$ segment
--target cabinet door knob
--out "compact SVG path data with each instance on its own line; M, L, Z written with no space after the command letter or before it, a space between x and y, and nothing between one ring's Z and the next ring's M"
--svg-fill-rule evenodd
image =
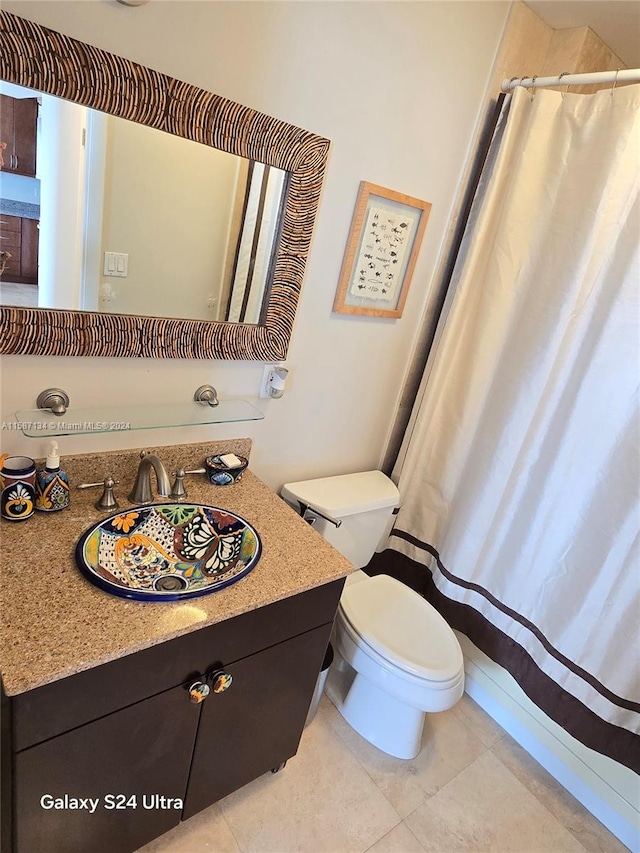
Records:
M225 672L221 670L220 671L214 672L211 677L212 688L213 692L217 694L225 691L230 687L233 680L231 674Z
M197 681L192 684L189 688L189 697L191 702L195 704L200 704L210 693L211 688L205 682Z

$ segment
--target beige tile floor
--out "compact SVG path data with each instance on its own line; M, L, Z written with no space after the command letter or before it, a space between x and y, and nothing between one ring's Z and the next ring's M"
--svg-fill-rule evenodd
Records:
M509 853L622 853L627 849L554 780L467 696L451 711L428 716L421 755L409 762L391 758L366 742L347 725L325 696L314 721L305 731L297 756L278 774L266 774L143 848L139 853L325 853L469 853L476 850Z
M38 289L36 286L10 282L0 282L0 305L28 307L37 307L38 303Z

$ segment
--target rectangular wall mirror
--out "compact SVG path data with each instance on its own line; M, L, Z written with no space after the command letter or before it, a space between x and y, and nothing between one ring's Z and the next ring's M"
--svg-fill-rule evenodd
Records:
M0 108L3 150L0 174L0 255L0 353L247 359L283 359L286 354L306 263L329 146L323 138L2 11L0 15Z

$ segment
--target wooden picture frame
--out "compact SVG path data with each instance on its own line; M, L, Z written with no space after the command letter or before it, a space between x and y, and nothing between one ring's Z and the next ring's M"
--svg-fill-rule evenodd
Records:
M333 312L398 319L402 315L417 257L431 208L431 203L364 181L360 185L333 307Z

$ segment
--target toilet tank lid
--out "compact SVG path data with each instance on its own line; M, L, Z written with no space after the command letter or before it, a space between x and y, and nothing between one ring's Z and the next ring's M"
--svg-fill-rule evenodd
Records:
M327 514L339 518L377 509L396 506L399 501L399 493L393 482L380 471L370 471L360 473L348 474L284 484L281 495L290 502L303 502Z

